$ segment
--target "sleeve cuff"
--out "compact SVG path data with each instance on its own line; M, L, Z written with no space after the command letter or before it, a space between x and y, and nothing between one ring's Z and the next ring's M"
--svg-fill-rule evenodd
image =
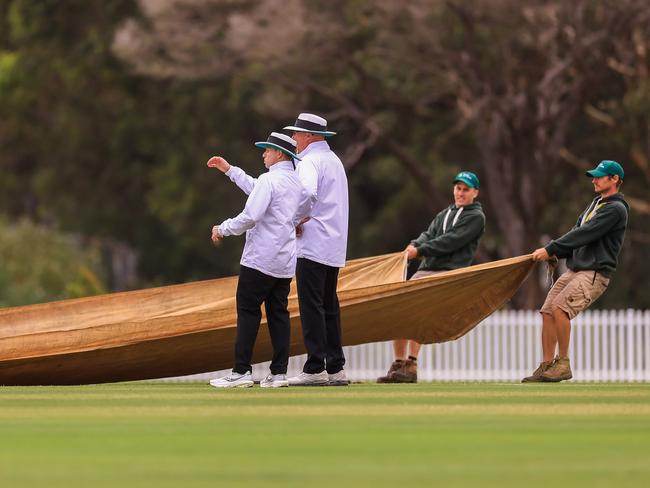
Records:
M550 256L556 256L558 251L557 247L554 243L553 240L551 243L546 246L544 248Z
M217 225L218 229L220 235L224 237L229 235L226 227L224 227L224 224L228 221L225 221L220 224Z

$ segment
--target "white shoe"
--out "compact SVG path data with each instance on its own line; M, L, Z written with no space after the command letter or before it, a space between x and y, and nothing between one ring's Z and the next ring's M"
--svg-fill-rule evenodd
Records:
M329 382L328 385L331 386L347 386L351 383L347 378L345 371L342 370L334 374L329 374L328 377Z
M270 374L260 382L260 387L265 388L269 388L288 387L289 383L285 374Z
M244 374L237 373L232 371L229 376L224 377L210 380L209 384L214 387L219 388L251 387L254 385L251 372L249 371Z
M326 371L321 371L323 372L312 374L302 372L297 376L288 379L289 386L327 386L329 382L328 375Z

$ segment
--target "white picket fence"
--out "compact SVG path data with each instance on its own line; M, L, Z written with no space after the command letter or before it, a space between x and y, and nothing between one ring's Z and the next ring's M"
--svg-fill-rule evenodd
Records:
M532 372L541 360L541 316L535 311L506 311L495 312L465 336L453 342L423 346L419 356L418 375L420 381L517 381ZM572 321L570 355L574 380L590 382L650 382L650 311L626 310L596 311L585 312ZM385 373L393 358L391 342L345 347L346 369L349 378L354 381L372 381ZM167 379L167 381L201 381L229 373L222 371ZM290 358L289 375L300 373L305 359L303 355ZM253 365L253 377L260 380L268 373L268 362Z

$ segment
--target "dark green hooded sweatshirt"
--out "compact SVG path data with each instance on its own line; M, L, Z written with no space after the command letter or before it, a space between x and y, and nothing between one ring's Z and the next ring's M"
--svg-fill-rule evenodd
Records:
M550 255L567 259L567 267L574 271L596 271L609 278L616 269L618 255L622 246L627 223L629 206L620 192L606 198L596 197L580 216L575 226L567 233L558 239L554 240L545 248Z
M418 270L434 271L453 270L471 265L480 239L485 229L485 216L478 201L464 207L458 208L453 204L437 214L427 230L410 243L418 249L418 256L423 258Z

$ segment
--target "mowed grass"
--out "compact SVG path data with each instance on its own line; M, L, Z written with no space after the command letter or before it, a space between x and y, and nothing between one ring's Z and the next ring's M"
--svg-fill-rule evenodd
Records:
M203 384L124 383L109 385L69 387L0 387L0 487L139 486L172 487L215 486L287 487L292 486L355 487L414 486L568 486L603 487L650 486L650 384L482 384L354 385L348 388L297 388L269 391L258 388L220 391Z

